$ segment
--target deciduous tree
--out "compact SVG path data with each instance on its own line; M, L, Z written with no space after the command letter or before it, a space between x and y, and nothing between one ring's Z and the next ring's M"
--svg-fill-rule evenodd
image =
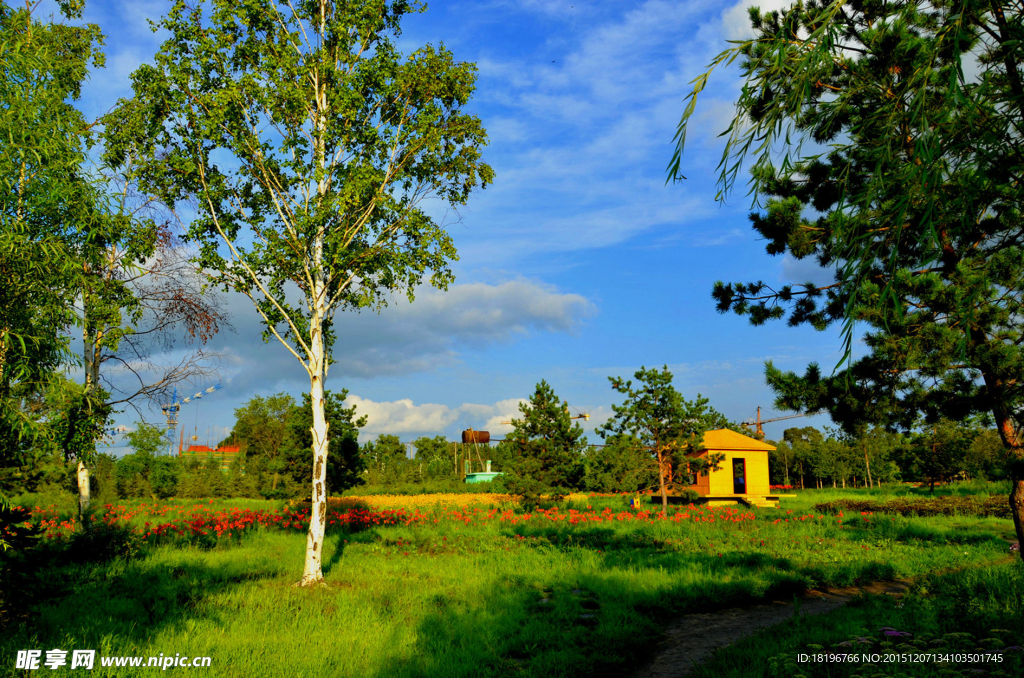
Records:
M33 16L33 4L16 10L0 4L0 100L0 276L5 282L0 288L0 455L17 455L42 437L51 444L61 437L67 456L88 457L107 415L101 399L89 390L67 390L62 399L70 407L63 417L34 418L32 402L42 400L43 394L66 383L57 373L59 366L72 358L67 332L76 319L73 305L83 282L80 249L106 237L101 211L102 194L84 170L89 134L85 118L75 107L89 66L102 66L101 37L97 25L71 26L55 21L41 22ZM65 0L58 3L65 19L80 19L83 1ZM46 424L58 421L63 429L60 436Z
M168 230L144 215L132 201L132 164L126 160L116 178L93 170L87 152L94 140L94 128L74 106L90 66L103 66L102 36L97 25L73 26L35 20L30 6L16 12L4 5L1 10L5 47L14 59L4 61L3 111L0 115L0 132L5 140L0 166L3 228L0 237L0 275L11 281L0 295L0 373L8 363L13 370L0 380L25 397L60 363L79 362L84 370L83 388L67 390L62 400L67 410L51 420L62 430L50 440L61 444L63 453L78 460L79 512L84 519L89 503L88 461L95 455L95 444L113 408L145 396L154 398L169 386L202 370L202 355L190 354L155 377L147 348L156 342L173 345L176 332L207 339L222 321L216 295L200 294L195 273L176 252ZM121 375L136 375L140 383L132 388L122 379L101 381L105 362L118 360ZM72 351L66 338L73 324L81 330L82 351ZM61 2L67 18L80 18L83 2ZM12 399L0 396L0 409L11 414ZM14 338L20 350L8 351ZM51 378L51 387L64 382Z
M431 438L424 436L413 441L415 452L415 458L423 467L421 476L430 479L453 476L457 474L454 451L454 444L449 442L444 436L440 435Z
M423 210L422 201L433 196L454 207L464 203L475 186L490 183L492 172L479 156L487 137L479 119L462 111L474 88L475 68L441 47L424 46L403 58L394 42L403 16L420 8L418 2L377 0L340 3L332 0L260 1L177 2L158 26L170 35L151 65L142 66L133 76L136 97L108 119L115 154L124 145L148 145L152 150L142 170L150 190L171 205L194 198L199 209L188 236L202 244L199 261L217 282L249 296L265 324L265 338L276 337L299 362L309 378L312 413L312 513L302 585L320 584L326 509L328 426L324 412L324 386L333 339L332 320L337 309L381 307L393 292L405 291L410 298L429 270L432 285L444 289L453 278L447 263L457 256L450 236Z
M394 484L404 480L409 467L406 447L397 436L388 434L381 434L375 440L366 442L359 451L362 467L370 484Z
M272 496L277 490L281 472L285 470L287 463L284 454L284 448L289 439L289 418L297 410L295 401L291 395L283 392L266 397L254 396L241 407L234 410L236 421L229 437L219 444L241 445L250 464L261 458L258 464L260 469L273 474L268 496Z
M930 491L934 492L936 482L947 482L961 476L966 468L969 452L978 432L973 427L946 420L941 420L935 424L927 427L913 441L911 449L917 460L917 471L929 482Z

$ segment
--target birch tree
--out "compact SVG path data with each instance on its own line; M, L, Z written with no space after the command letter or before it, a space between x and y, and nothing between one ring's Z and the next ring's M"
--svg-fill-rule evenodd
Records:
M312 513L301 585L321 584L326 508L326 458L329 432L324 413L324 386L334 342L333 319L338 309L380 308L397 291L410 298L427 275L431 284L444 290L453 278L448 263L457 257L451 237L424 208L425 198L454 207L465 203L472 189L490 183L493 171L480 158L486 135L479 119L463 111L475 86L475 66L456 60L443 46L423 46L404 58L395 45L403 15L423 9L417 1L252 0L178 0L156 27L170 33L154 61L133 74L134 99L123 102L108 119L111 158L126 148L146 148L149 154L143 172L148 190L173 207L192 200L197 208L187 237L200 244L199 261L215 282L248 296L265 325L264 339L276 338L301 365L309 379L312 414Z

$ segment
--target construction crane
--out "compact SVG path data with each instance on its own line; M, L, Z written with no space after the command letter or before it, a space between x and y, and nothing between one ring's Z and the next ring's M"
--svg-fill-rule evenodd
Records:
M765 435L762 426L764 423L768 423L796 418L821 414L822 410L794 414L763 420L761 418L761 407L757 406L757 416L755 421L742 422L742 425L756 428L754 435L758 440L763 440Z
M222 384L217 384L183 399L179 399L175 385L171 403L163 406L161 408L167 418L167 430L170 438L169 451L169 455L173 455L174 433L176 429L178 421L178 414L182 405L202 397L207 394L222 388Z

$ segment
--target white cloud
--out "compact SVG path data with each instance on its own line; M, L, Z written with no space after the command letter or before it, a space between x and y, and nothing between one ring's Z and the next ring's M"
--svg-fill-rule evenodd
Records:
M612 247L642 236L656 241L667 233L695 244L722 245L721 233L702 233L716 206L704 195L693 197L702 174L714 173L718 153L688 152L684 173L698 180L665 187L665 172L672 153L672 141L692 78L723 45L718 30L694 31L694 25L718 27L723 18L700 3L650 0L633 9L587 8L587 26L569 25L556 43L548 42L541 52L502 59L486 52L479 57L482 100L491 110L483 122L496 130L486 155L498 174L494 185L475 197L465 214L467 223L486 225L460 235L460 249L472 263L494 266L535 255ZM699 144L721 132L726 98L716 89L705 94L715 103L713 111L702 105L687 138ZM547 16L546 4L519 9ZM502 135L508 120L516 120L507 139Z
M337 337L333 351L335 362L329 370L330 378L396 376L457 364L462 350L512 341L536 333L574 333L587 318L597 311L595 305L582 295L562 292L536 281L519 279L496 284L472 283L451 286L446 293L431 288L421 289L412 305L400 298L378 313L371 312L353 313L341 311L336 315L335 332ZM235 387L243 389L281 389L289 382L302 382L306 376L297 360L274 339L265 344L259 338L262 331L258 316L247 298L231 294L229 304L237 334L221 334L212 341L212 348L225 352L226 372Z
M794 0L742 0L727 10L722 15L722 33L725 38L731 40L743 40L755 37L750 24L749 13L749 7L758 7L763 15L770 11L783 10L795 4Z
M451 407L441 404L429 403L415 404L410 398L387 402L377 402L351 394L346 401L346 405L355 405L358 416L368 416L367 425L360 431L363 438L371 438L381 434L400 435L404 434L429 435L445 434L452 436L467 428L490 431L491 435L498 437L512 429L500 423L518 415L518 406L522 399L506 399L493 404L466 403L456 407Z
M835 280L835 270L821 267L813 256L798 260L786 251L781 264L781 281L787 283L802 283L809 282L821 286L832 284Z
M466 403L454 407L433 403L416 404L410 399L379 402L349 394L345 405L355 405L358 416L368 416L367 424L361 431L361 440L371 439L382 434L398 435L402 437L445 435L452 440L459 439L460 432L469 428L481 431L488 431L492 439L500 439L512 431L511 420L523 417L519 405L528 402L526 398L513 398L501 400L492 404ZM608 405L591 408L572 407L573 415L585 413L591 414L589 421L582 419L576 420L589 437L591 443L599 440L595 430L611 417L613 413Z

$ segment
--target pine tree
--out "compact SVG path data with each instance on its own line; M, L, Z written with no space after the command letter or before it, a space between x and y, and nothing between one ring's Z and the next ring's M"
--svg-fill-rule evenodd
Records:
M709 405L709 401L699 394L694 402L686 400L672 385L673 375L665 365L662 370L641 368L633 375L638 383L633 388L633 382L616 377L608 377L613 389L627 397L621 406L612 405L614 416L599 429L605 439L613 439L617 436L631 436L654 462L662 504L662 513L667 511L669 487L676 476L689 476L706 472L717 467L724 457L720 454L702 454L704 434L710 430L734 427L726 418Z
M779 12L750 11L756 37L718 55L711 68L741 57L745 79L721 164L720 195L728 194L751 148L758 154L752 169L752 192L767 201L750 217L769 254L811 258L836 273L831 285L808 283L775 289L762 281L716 284L713 293L720 311L748 314L754 325L789 315L790 325L808 324L818 329L842 325L847 357L831 376L812 363L803 375L781 371L769 363L766 374L781 409L826 409L850 433L870 423L906 430L983 413L990 417L1006 446L1012 485L1009 501L1018 537L1024 541L1024 313L1024 239L1020 216L1024 200L1024 91L1020 64L1024 62L1024 20L1018 3L1005 0L913 0L909 2L809 1ZM678 175L687 124L708 74L699 77L681 122L670 173ZM853 360L851 344L863 327L867 356ZM977 57L978 74L968 75L963 67L968 54ZM790 141L815 145L811 153ZM784 156L772 155L782 140Z
M567 404L558 398L549 384L543 380L535 386L535 392L528 401L519 405L522 418L512 420L513 431L506 435L502 444L505 450L504 482L509 491L523 497L526 502L535 502L544 493L556 499L582 487L585 469L583 458L587 443L581 427L571 419Z

